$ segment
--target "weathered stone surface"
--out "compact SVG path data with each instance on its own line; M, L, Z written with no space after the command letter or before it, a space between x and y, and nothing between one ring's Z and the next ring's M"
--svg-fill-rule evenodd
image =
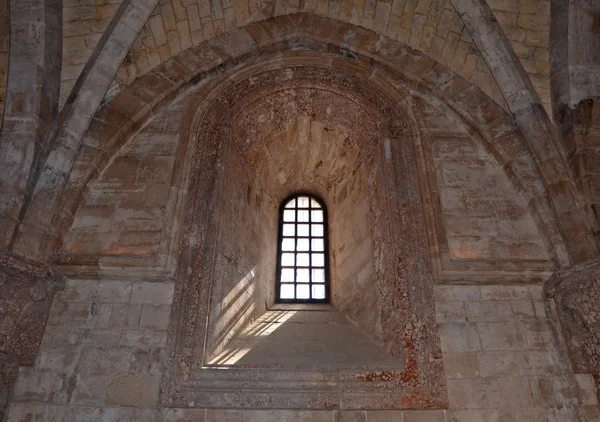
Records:
M556 273L546 284L545 289L548 296L553 298L556 303L556 308L567 348L575 373L592 374L597 383L600 378L600 263L596 260ZM600 390L598 392L600 398Z
M29 262L11 254L1 254L0 259L0 403L0 417L2 417L10 387L14 384L19 366L32 366L36 358L52 302L56 291L62 289L64 283L61 277L45 265Z

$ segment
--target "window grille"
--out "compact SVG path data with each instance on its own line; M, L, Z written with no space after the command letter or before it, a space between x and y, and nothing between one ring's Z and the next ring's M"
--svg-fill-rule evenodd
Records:
M304 194L298 194L283 201L280 211L276 294L278 302L329 302L329 282L327 224L327 215L324 203L313 196Z

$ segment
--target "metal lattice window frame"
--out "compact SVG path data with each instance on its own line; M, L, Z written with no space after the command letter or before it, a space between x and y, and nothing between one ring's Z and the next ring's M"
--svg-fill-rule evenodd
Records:
M275 294L277 303L329 303L330 297L328 236L328 219L326 206L321 199L310 194L304 193L297 193L283 200L280 205L276 284ZM281 292L289 291L291 285L295 295L291 297ZM301 206L300 198L308 198L308 206ZM300 255L307 255L308 265L303 265ZM308 221L301 221L304 214L299 211L308 211ZM308 251L299 245L308 241ZM322 212L322 222L318 221L318 211ZM294 219L290 222L289 211L293 211ZM300 226L308 226L308 232L301 230ZM293 240L294 250L290 250L290 240ZM292 235L289 229L290 225L295 227ZM322 256L322 267L318 261L319 255ZM303 293L307 288L303 286L308 286L308 297ZM304 270L308 271L308 282L304 274ZM290 254L293 254L293 264L289 260ZM322 226L322 233L318 231L318 226ZM321 242L323 250L318 250ZM321 273L324 281L319 281ZM290 276L293 270L293 281Z

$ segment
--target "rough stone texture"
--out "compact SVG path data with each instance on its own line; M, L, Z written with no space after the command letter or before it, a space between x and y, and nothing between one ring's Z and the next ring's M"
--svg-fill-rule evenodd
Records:
M322 0L294 1L281 0L191 1L173 0L162 2L155 10L129 53L127 59L118 73L109 96L114 94L138 78L180 52L210 39L254 22L258 22L275 17L301 12L308 12L365 28L403 43L421 51L465 77L501 104L505 102L488 68L449 0L398 0L348 1Z
M600 412L591 375L573 375L552 302L544 302L541 285L502 286L494 285L479 287L478 286L435 286L436 309L441 339L450 403L447 420L459 422L478 421L523 421L527 420L594 421L600 419Z
M6 98L3 120L0 125L0 167L3 171L0 180L0 250L7 251L13 240L16 228L35 184L36 171L43 161L50 145L49 134L57 114L60 83L60 62L61 52L60 37L61 29L59 0L32 0L24 3L13 0L10 10L10 26L2 26L0 32L1 40L7 41L8 32L10 28L10 65L6 88ZM0 79L6 78L0 69ZM0 46L0 52L6 48Z
M158 400L158 388L166 355L167 324L173 292L173 284L165 281L157 283L88 279L68 279L64 290L55 296L34 368L22 368L13 393L13 404L9 420L23 420L23 412L32 412L35 407L30 404L22 409L14 403L25 402L35 402L64 405L60 410L64 416L56 419L62 421L71 420L68 415L95 413L107 415L105 420L118 420L116 414L131 412L132 420L148 420L141 415L154 415L154 411L114 410L109 406L131 406L143 408L155 408ZM158 312L155 303L163 303L160 313L166 314L166 321L158 321L148 324L148 313ZM79 409L66 409L67 406L86 406ZM49 406L47 418L51 417L53 406Z
M585 207L590 224L596 240L600 242L600 217L599 208L600 196L598 189L600 122L600 54L600 43L598 39L600 8L599 2L570 2L552 1L552 91L554 119L562 133L563 149L569 168Z
M91 185L90 196L65 241L59 262L72 265L84 264L88 265L125 263L129 266L143 263L157 265L156 255L148 260L157 249L169 245L168 262L176 252L178 243L168 239L174 232L160 222L173 221L173 200L184 190L187 179L180 166L173 166L167 213L158 208L167 194L166 184L159 189L148 189L148 184L131 181L132 168L128 168L117 176L101 173L100 180L105 182L112 176L112 182ZM564 262L564 248L561 244L560 235L552 216L544 188L540 182L531 158L509 116L500 108L477 98L477 91L470 91L469 102L461 105L467 98L452 96L448 99L457 109L434 106L421 107L420 112L427 116L421 142L426 146L429 141L428 131L432 131L431 138L439 137L446 130L449 136L471 137L484 145L487 151L506 167L510 183L518 191L532 216L552 261ZM128 138L127 134L140 126L149 112L148 104L158 113L167 98L187 80L194 76L181 65L192 66L192 56L182 53L177 60L161 68L159 73L149 74L108 105L93 125L75 165L61 202L61 221L55 225L58 229L57 237L71 225L72 214L82 199L87 182L109 158L102 151L115 151ZM431 226L437 225L439 234L431 243L436 261L436 270L447 274L437 274L438 278L465 277L465 270L474 271L473 281L481 280L481 269L498 269L505 265L507 270L532 269L532 264L518 264L521 252L514 248L515 239L487 250L486 257L477 257L481 262L453 260L448 251L441 206L438 197L439 188L428 174L436 172L426 147L419 168L433 185L422 187L431 194L432 209ZM175 108L167 113L161 113L159 118L150 121L130 145L122 150L109 167L118 171L118 162L132 160L135 168L149 154L167 154L166 171L170 171L168 157L173 154L178 126ZM111 253L112 258L108 259L105 253L98 254L106 244L115 243L127 225L133 230L154 230L153 236L158 234L155 227L162 227L161 241L147 236L137 236L118 248L119 256ZM536 236L530 222L524 224L530 228L520 233L509 228L527 213L515 198L507 209L514 209L505 217L505 232L519 240L524 236ZM480 120L482 133L461 132L462 115L468 111L477 113L468 117ZM215 59L224 52L220 44L204 43L195 51L198 56ZM266 25L251 28L257 40L263 40L265 31L292 23L284 16L284 22L273 21ZM537 267L539 273L529 272L532 277L542 277L554 265L544 262L538 239L533 240L541 263ZM406 85L406 80L385 68L379 68L379 72L399 87ZM488 194L474 184L472 189L463 198ZM434 69L423 75L424 80L434 81L441 69ZM502 196L508 192L505 179L498 175L491 183L504 185ZM452 116L447 124L437 124L435 116L441 114ZM409 67L413 75L417 69L406 60L398 60L396 64ZM239 39L247 39L243 32L226 41L239 45ZM142 204L150 193L158 198L153 205ZM449 95L462 92L444 88L435 95ZM308 19L294 22L299 28L312 23L308 15ZM429 105L430 94L415 91L413 95L422 96ZM164 93L149 97L144 93L161 89ZM472 224L479 224L478 216L472 212ZM184 100L176 110L186 109L189 105ZM185 154L185 145L180 144L177 154ZM501 263L507 256L512 260L510 264ZM315 49L328 47L307 43ZM497 142L486 143L495 134ZM113 204L124 209L111 211ZM204 81L209 82L213 76L207 74ZM245 190L240 187L239 195L246 195ZM160 131L174 135L164 137ZM388 48L394 52L394 41ZM419 60L424 60L425 56L415 56ZM103 145L101 150L96 149L97 144ZM174 85L166 80L178 81Z
M47 233L60 191L59 187L63 185L71 169L75 158L80 149L82 140L95 114L106 91L127 51L157 0L149 2L140 0L127 0L119 6L119 11L111 22L110 29L100 41L91 60L80 75L78 81L78 87L68 99L64 106L58 119L60 123L48 138L51 148L37 175L35 186L28 193L31 197L28 208L20 213L19 217L21 221L11 248L20 255L39 260L43 260L45 250L49 241Z
M192 107L197 117L188 132L196 135L196 154L189 185L195 188L190 194L178 271L175 316L180 334L175 338L173 361L177 363L164 386L169 404L194 402L194 406L225 406L229 398L221 392L242 381L256 387L236 393L236 399L243 407L278 407L390 408L440 407L445 404L434 330L430 275L425 267L426 249L424 230L417 237L416 230L423 221L416 220L418 203L407 199L407 187L416 192L416 169L402 114L379 89L356 77L323 67L330 59L299 55L285 58L289 67L267 72L259 66L249 74L242 70L229 75L222 81L236 80L237 84L206 105L203 95L198 96L199 106ZM374 261L379 256L379 271L385 276L368 280L368 285L377 287L378 293L368 314L362 313L356 323L368 330L379 318L381 346L394 357L403 353L407 361L405 370L382 374L355 370L328 374L329 382L311 371L303 371L300 375L285 371L262 374L256 371L219 371L203 369L199 364L210 349L215 320L211 315L213 306L219 306L221 290L226 293L239 277L232 278L219 271L220 239L229 237L225 231L237 226L220 224L221 218L232 211L221 202L235 191L237 176L232 178L226 169L243 170L243 166L229 161L229 151L251 158L253 147L277 153L285 138L280 133L287 126L293 139L293 125L299 114L327 119L327 102L319 101L323 94L335 105L336 98L326 91L346 93L339 100L348 96L375 116L381 116L379 137L390 139L392 157L377 170L403 205L383 206L380 213L390 215L391 224L403 224L394 210L401 210L415 237L397 239L390 233L379 243L396 252L380 256L377 250L373 253ZM314 190L320 187L326 202L335 190L337 181L330 176L337 174L335 163L323 164L323 173L308 170L318 163L303 144L307 138L291 144L298 154L293 168L280 169L278 160L271 160L267 167L256 164L257 176L272 175L264 180L267 194L282 199L303 184ZM347 120L350 128L357 124L343 114L343 109L331 107L331 127ZM260 118L245 119L258 111L257 102L264 101L268 124L260 124ZM359 137L346 143L363 142L366 155L371 147L382 158L383 151L365 143L370 140ZM423 277L419 290L408 290L407 279ZM285 83L288 89L272 92L273 83L276 79ZM396 267L393 257L396 253L407 257L406 263ZM248 205L247 201L238 200L231 204L244 210ZM241 254L230 256L230 264L239 271L237 259ZM417 356L426 353L428 365L423 365ZM279 113L269 113L271 109L282 110L283 102L291 105ZM254 390L269 388L268 395L257 394ZM319 152L318 139L314 137L315 152ZM211 314L208 326L195 321L204 321ZM401 301L394 301L399 292L403 292ZM285 177L274 178L277 171ZM264 137L264 131L275 136ZM316 123L317 133L323 129ZM262 380L268 375L268 385ZM331 197L332 207L337 202Z
M223 421L289 422L310 421L386 421L471 422L507 420L594 422L600 418L600 412L592 378L589 374L574 375L567 358L565 346L551 301L544 301L540 285L503 286L499 285L475 286L453 285L435 287L436 312L442 341L444 365L450 399L448 410L417 411L367 410L340 410L244 409L194 408L191 401L185 407L157 409L158 394L154 382L171 362L150 352L161 348L138 343L128 347L123 335L140 328L127 328L107 322L120 301L111 303L101 300L100 291L113 291L120 282L123 293L113 298L123 298L136 289L156 286L152 302L170 296L173 284L73 279L68 281L65 290L55 297L52 318L47 327L35 368L21 370L7 420L13 422L28 420L74 422L83 420L176 422ZM83 305L81 313L59 311L66 302ZM123 385L136 386L115 396L115 392ZM136 394L135 402L128 401L131 394ZM115 399L121 403L107 404ZM153 331L155 336L162 331Z
M600 380L600 262L592 261L554 274L546 283L546 294L554 299L568 351L575 373L592 374L597 384Z
M526 71L542 102L547 113L552 116L550 88L550 30L551 0L488 0L487 2L493 11L495 16L506 35L516 55Z
M545 187L551 194L552 205L560 223L565 241L569 249L571 260L576 263L596 257L599 252L599 247L593 236L585 209L580 202L573 178L569 172L565 155L561 148L561 138L545 111L528 75L508 43L505 35L489 7L486 3L475 0L452 0L459 13L480 49L495 77L535 162Z
M46 321L55 292L62 288L62 278L45 266L40 264L27 262L14 255L2 254L0 258L0 420L2 420L10 388L15 382L19 366L33 366L44 331Z
M9 19L9 13L8 6L9 0L1 0L0 3L0 129L1 131L5 101L6 99L6 92L8 69L9 45L9 36L10 32Z
M116 13L123 0L66 0L62 2L63 8L62 64L60 98L60 109L64 105L85 65L92 58L92 54L101 37L108 28L111 32L114 28L109 28L109 24Z

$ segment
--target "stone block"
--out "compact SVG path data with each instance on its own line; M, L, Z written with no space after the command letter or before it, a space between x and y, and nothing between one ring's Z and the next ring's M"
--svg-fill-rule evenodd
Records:
M534 304L533 300L527 299L523 299L519 300L512 300L512 305L513 311L515 318L520 319L528 319L537 318L536 310Z
M100 281L98 292L98 299L100 302L111 303L124 303L129 301L131 295L132 289L132 285L130 282L122 281L116 281L109 280L105 281Z
M98 281L94 280L68 279L66 282L64 291L59 294L61 300L69 301L89 302L96 298L98 287Z
M474 353L451 353L445 352L443 355L443 361L445 373L448 378L476 378L480 375L478 360L478 354Z
M163 412L161 422L204 422L207 411L206 409L168 409Z
M140 322L140 328L144 328L158 330L165 330L168 328L171 305L163 305L159 306L144 304L142 310Z
M487 351L485 352L481 352L477 354L478 365L481 377L504 376L519 376L519 370L518 359L515 352L509 351Z
M83 302L65 302L57 299L53 301L47 324L50 326L84 326L91 321L93 306L91 303Z
M528 345L523 332L519 323L513 322L491 322L487 323L478 323L479 336L481 340L481 347L485 350L522 350L527 349Z
M403 422L446 422L446 412L443 410L420 410L418 411L405 411L403 414Z
M51 402L58 398L63 387L64 379L63 375L48 371L38 370L30 368L21 367L19 373L13 392L13 401Z
M588 374L575 374L575 378L579 387L580 392L579 394L581 398L582 402L585 406L598 406L598 396L596 392L596 387L592 375Z
M324 422L330 422L334 420L334 412L325 410L256 410L213 409L207 409L206 422L219 422L223 421L234 422Z
M135 329L139 327L142 309L142 305L138 304L121 303L113 305L111 316L109 320L108 327L117 330L124 328Z
M162 375L162 366L165 360L165 352L164 348L158 347L152 348L132 349L132 359L129 371L129 375L146 376L158 376Z
M104 400L105 394L108 387L108 377L104 376L86 375L74 374L67 381L68 385L74 383L74 387L68 399L69 404L84 405L102 405Z
M453 410L447 412L447 421L450 422L504 422L501 418L499 410L495 409L490 409L478 410Z
M337 410L339 411L335 411L334 418L334 422L367 422L367 411L355 411L349 410L345 411L341 411Z
M481 295L484 300L492 300L515 299L531 299L531 294L528 286L481 286Z
M368 410L367 413L367 422L403 422L403 412L398 410Z
M108 388L105 400L105 404L110 405L114 405L129 406L145 408L156 408L158 401L159 386L160 378L158 377L119 376L111 379Z
M165 346L167 338L167 331L160 331L143 329L145 330L124 330L121 337L121 343L123 346L134 347L142 347Z
M170 305L173 299L174 283L159 283L144 282L140 283L134 283L131 299L131 303L137 303L157 305Z
M438 325L439 329L442 351L445 352L462 352L477 351L481 349L481 347L477 325L473 323L443 323Z
M131 358L131 351L125 348L102 349L95 348L82 351L77 370L80 374L99 375L127 374L129 370Z
M449 302L436 302L435 306L436 312L436 318L438 323L447 322L462 322L466 321L465 310L465 303L461 301L453 301Z
M10 410L7 416L6 422L22 422L26 421L45 422L75 422L75 415L76 409L68 406L42 404L38 403L15 403L13 402L10 407Z

